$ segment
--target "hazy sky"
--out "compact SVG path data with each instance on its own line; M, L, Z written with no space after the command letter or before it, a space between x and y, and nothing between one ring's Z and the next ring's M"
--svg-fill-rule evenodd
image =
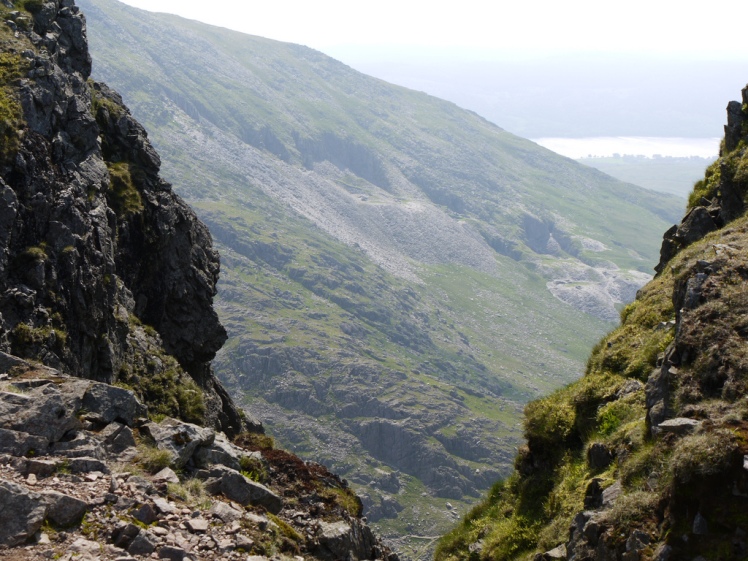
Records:
M573 51L632 53L653 53L667 55L717 57L736 54L742 50L738 43L742 35L731 30L729 14L740 9L735 1L713 0L708 3L697 3L698 9L680 0L633 0L615 2L600 0L536 0L488 2L484 0L441 1L437 0L380 0L370 3L360 3L347 0L276 0L259 2L238 0L125 0L127 4L148 10L167 12L264 37L306 45L320 50L343 45L359 46L460 47L467 50L529 52L555 53Z

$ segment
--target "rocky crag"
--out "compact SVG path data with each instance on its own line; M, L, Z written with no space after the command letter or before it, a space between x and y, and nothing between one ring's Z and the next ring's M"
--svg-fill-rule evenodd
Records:
M211 305L220 266L206 227L158 175L160 160L148 141L146 133L106 86L89 82L91 63L86 44L84 19L73 5L25 2L34 15L6 6L8 23L3 31L3 99L5 114L2 153L2 221L0 225L0 290L2 294L0 350L87 378L108 383L119 382L135 386L144 401L175 415L200 418L232 435L244 427L240 414L212 375L210 361L227 337Z
M684 219L665 233L657 275L622 312L620 326L601 341L591 355L584 379L527 406L525 432L527 443L516 458L514 475L494 486L488 498L439 544L437 559L632 560L736 560L748 557L748 362L748 292L745 285L748 278L748 87L744 88L741 102L730 102L720 157L694 187Z
M0 249L0 557L16 559L69 558L109 559L154 556L166 559L263 558L301 555L323 559L395 558L379 543L360 517L361 503L344 482L322 467L273 448L259 424L237 408L211 371L210 362L227 337L212 306L220 266L207 229L159 175L160 160L142 128L131 116L116 92L89 79L91 68L84 17L71 0L4 0L0 6Z

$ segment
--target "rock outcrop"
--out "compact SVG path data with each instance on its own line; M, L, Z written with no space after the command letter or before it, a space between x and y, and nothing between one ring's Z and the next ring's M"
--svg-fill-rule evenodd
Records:
M241 553L252 553L258 561L279 553L325 559L384 559L397 560L360 518L361 505L346 483L317 464L306 464L292 455L267 447L267 436L245 433L241 446L232 443L220 432L167 417L156 424L145 417L147 411L132 391L38 367L29 362L17 361L13 372L0 375L0 558L4 557L4 548L26 546L36 557L110 559L155 555L163 559L239 559Z
M23 3L32 13L5 8L4 50L10 77L2 87L8 106L17 113L6 118L0 186L0 350L40 362L72 375L108 383L120 382L134 386L147 403L162 405L164 412L197 420L200 416L210 425L235 435L246 426L241 414L212 375L209 363L227 337L212 306L220 264L207 229L159 175L160 160L142 127L132 118L116 92L90 81L91 61L87 48L85 18L70 1ZM202 403L191 403L183 382L191 380L202 390ZM166 389L143 389L140 379L158 379ZM160 359L145 361L144 355Z

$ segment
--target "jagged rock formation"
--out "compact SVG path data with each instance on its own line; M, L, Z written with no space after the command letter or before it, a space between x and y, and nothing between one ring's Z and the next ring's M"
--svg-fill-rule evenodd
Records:
M721 156L695 185L684 220L665 233L657 277L639 292L637 299L622 312L622 325L601 341L590 357L586 376L578 382L526 407L525 435L528 444L519 451L513 476L494 487L488 499L440 544L437 559L634 560L736 560L748 557L748 410L745 405L748 394L748 290L748 217L745 212L748 182L747 86L743 91L743 103L730 102Z
M0 350L31 359L81 377L112 383L117 381L135 386L148 403L158 401L171 414L204 418L211 425L236 435L246 423L211 372L209 363L227 337L212 307L219 264L206 227L158 175L160 160L142 127L132 118L118 96L103 85L88 81L91 68L83 16L72 3L27 3L32 17L6 8L8 21L2 35L6 81L2 87L6 104L20 113L5 121L0 205L0 291L1 297ZM190 403L182 382L191 383L187 373L203 391L204 403ZM158 379L168 388L143 390L140 378ZM146 364L143 356L162 355Z

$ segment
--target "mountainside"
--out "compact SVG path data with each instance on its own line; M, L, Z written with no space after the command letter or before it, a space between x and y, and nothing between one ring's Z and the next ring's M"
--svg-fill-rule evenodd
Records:
M694 187L684 219L665 233L657 275L622 312L621 325L598 343L589 360L583 379L527 406L525 425L526 444L515 459L515 473L493 487L487 499L473 510L439 545L436 559L711 560L736 560L748 557L748 410L745 405L748 388L748 290L748 215L748 87L744 88L741 102L730 102L720 157Z
M361 490L369 517L391 534L434 536L499 475L507 473L520 436L517 426L523 402L579 377L590 346L618 317L617 309L645 282L657 257L655 237L681 215L680 202L614 180L514 136L453 104L369 78L311 49L238 34L172 17L134 10L111 0L85 2L97 75L115 85L149 130L164 159L164 170L212 230L224 262L217 303L230 340L214 361L217 373L236 396L242 396L274 436L300 454L334 467Z
M220 266L207 228L159 175L160 160L143 130L112 89L91 79L85 19L73 1L5 0L0 5L0 382L0 558L13 560L70 559L85 560L151 558L182 560L251 558L256 560L297 556L320 559L398 559L377 539L361 517L362 504L346 482L324 468L272 447L274 442L234 402L213 375L210 362L227 337L212 306Z

